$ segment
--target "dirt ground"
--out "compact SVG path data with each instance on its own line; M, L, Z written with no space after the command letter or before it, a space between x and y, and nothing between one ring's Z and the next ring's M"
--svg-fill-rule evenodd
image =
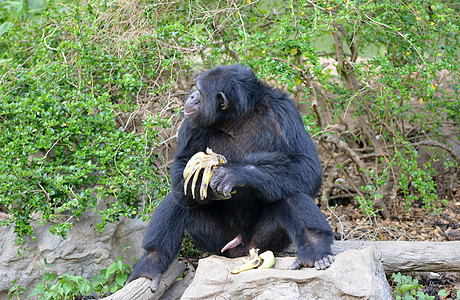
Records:
M336 234L335 239L351 239L383 241L389 240L406 241L460 241L460 184L457 182L452 199L447 199L446 183L450 180L452 173L447 172L443 174L438 174L436 181L439 198L448 200L447 205L443 204L439 213L427 213L420 203L419 207L412 207L409 211L404 210L404 205L394 205L390 207L392 219L384 219L380 216L366 216L361 213L357 204L347 199L337 202L336 206L324 212ZM456 299L457 292L460 288L460 273L412 273L405 274L417 279L423 286L425 293L438 299ZM439 297L437 292L443 289L448 292L449 296ZM401 197L395 201L404 201Z

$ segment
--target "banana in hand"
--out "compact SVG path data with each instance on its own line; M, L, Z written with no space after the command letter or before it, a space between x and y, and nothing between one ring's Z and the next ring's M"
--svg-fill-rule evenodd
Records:
M210 148L207 148L206 153L202 152L197 153L191 157L183 171L183 175L185 179L184 186L184 194L187 195L187 187L190 180L193 177L191 189L192 191L192 196L195 200L195 188L197 180L202 169L204 169L200 190L200 199L202 200L207 197L207 189L211 178L215 170L216 166L227 163L226 158L222 155L214 153Z

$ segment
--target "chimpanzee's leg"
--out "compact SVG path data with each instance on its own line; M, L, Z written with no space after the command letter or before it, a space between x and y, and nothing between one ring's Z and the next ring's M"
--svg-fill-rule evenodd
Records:
M252 237L250 244L247 248L256 248L260 249L260 253L270 250L276 253L282 252L284 250L290 245L291 241L284 224L284 218L281 216L282 206L281 201L265 203L257 223L254 227L254 229L251 235Z
M142 243L142 247L148 252L135 264L127 282L129 282L141 276L152 279L151 291L156 291L162 274L170 265L179 251L184 234L184 224L187 217L187 209L184 205L183 198L183 194L176 192L170 192L156 208L148 224Z
M225 224L221 217L215 212L219 210L211 204L211 205L198 206L193 208L190 208L188 217L185 221L185 228L195 242L200 248L213 253L221 253L222 248L239 233L236 229L232 229L229 224ZM228 256L235 256L237 251L243 253L242 246L230 250L222 254Z
M290 237L295 243L298 249L298 257L295 263L291 267L291 269L298 269L303 266L314 267L318 269L326 269L334 260L332 256L331 246L333 242L333 234L329 224L320 210L311 197L305 194L295 194L275 203L275 207L271 209L271 213L276 212L275 216L277 216L278 220L286 230Z

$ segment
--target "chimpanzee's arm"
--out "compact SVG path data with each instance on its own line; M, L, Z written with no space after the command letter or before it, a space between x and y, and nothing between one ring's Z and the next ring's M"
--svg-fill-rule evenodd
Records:
M230 163L219 168L211 179L210 187L217 192L228 195L239 186L248 186L259 192L266 201L276 201L283 198L287 195L294 194L301 192L314 197L320 188L322 180L322 168L313 142L304 128L299 116L293 114L289 117L282 119L281 127L284 131L276 143L267 144L267 152L249 153L242 161ZM260 135L254 138L272 140L273 136Z
M321 185L322 177L322 170L320 165L314 160L309 159L303 155L290 155L280 152L251 153L241 164L230 164L217 169L211 181L210 186L218 192L227 195L239 186L245 186L253 188L263 195L261 196L268 201L276 201L285 197L286 195L295 194L302 192L313 197L318 192Z

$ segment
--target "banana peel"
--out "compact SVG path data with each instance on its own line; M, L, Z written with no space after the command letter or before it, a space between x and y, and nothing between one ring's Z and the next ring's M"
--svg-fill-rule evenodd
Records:
M266 251L260 255L258 255L258 249L253 248L249 251L250 255L249 259L245 259L243 265L238 267L232 271L231 270L231 274L237 274L244 271L256 268L262 269L266 269L271 267L273 266L275 262L275 258L272 251Z
M250 253L250 255L249 259L245 260L245 262L243 265L238 267L232 271L230 272L233 274L237 274L244 271L251 269L256 268L262 263L262 259L259 257L258 252L259 249L252 248L249 253Z
M187 195L187 187L191 178L192 180L191 190L192 192L192 196L195 200L195 188L197 180L202 169L204 169L202 180L200 188L200 199L202 200L207 197L207 189L211 178L217 165L228 163L224 156L213 152L210 148L207 148L206 153L202 152L199 152L192 156L185 166L183 173L183 177L185 178L184 187L184 194Z
M268 250L259 255L260 258L262 258L263 262L258 268L259 269L267 269L273 267L273 266L275 263L275 259L274 255L272 251Z

